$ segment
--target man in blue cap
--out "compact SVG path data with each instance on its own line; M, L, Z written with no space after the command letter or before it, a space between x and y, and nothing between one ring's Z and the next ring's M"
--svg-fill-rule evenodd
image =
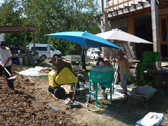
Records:
M9 88L10 87L13 91L14 89L13 79L9 79L9 80L7 79L11 77L9 75L4 69L5 67L9 72L10 73L11 73L12 76L11 68L12 62L11 63L12 55L12 54L9 48L5 46L7 45L6 44L5 41L1 41L0 46L1 47L0 50L0 57L1 61L0 61L2 65L0 65L0 77L4 70L5 74Z

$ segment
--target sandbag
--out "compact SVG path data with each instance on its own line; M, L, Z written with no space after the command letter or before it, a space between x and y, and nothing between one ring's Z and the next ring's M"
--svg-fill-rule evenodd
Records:
M64 67L68 67L71 71L72 69L71 64L65 61L64 61L60 58L54 58L50 61L48 62L51 63L57 67L57 72L59 73Z
M145 117L135 123L137 123L137 126L160 126L164 119L164 115L162 113L150 112L148 114L144 116Z

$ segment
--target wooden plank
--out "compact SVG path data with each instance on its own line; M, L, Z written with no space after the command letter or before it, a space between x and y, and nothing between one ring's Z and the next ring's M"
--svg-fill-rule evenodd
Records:
M148 7L149 8L145 8L142 10L138 10L126 13L124 11L124 14L120 15L114 15L114 14L113 12L113 16L109 17L111 16L109 16L108 20L113 20L127 17L132 16L134 16L146 13L150 12L150 8Z
M75 92L68 87L69 86L63 85L62 88L64 88L65 92L65 94L69 94Z

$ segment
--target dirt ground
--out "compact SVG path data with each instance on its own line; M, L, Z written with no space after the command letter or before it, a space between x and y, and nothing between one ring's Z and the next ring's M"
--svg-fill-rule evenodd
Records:
M127 107L128 111L119 110L121 106L122 107L126 107L122 105L120 101L113 101L117 104L109 105L109 101L104 104L108 107L105 113L99 114L87 111L85 104L85 99L80 100L81 104L81 108L73 108L65 106L65 101L66 97L73 97L70 95L66 95L65 99L59 99L55 98L52 94L47 92L49 84L47 79L43 79L39 77L33 77L23 76L16 73L24 69L23 68L14 64L12 67L13 75L17 76L14 82L15 90L17 91L13 91L8 88L6 80L4 74L0 78L0 125L10 126L13 125L17 126L22 125L35 125L39 126L44 125L44 126L48 125L50 126L59 125L63 125L76 126L74 125L84 126L88 125L93 126L101 125L120 126L127 126L132 125L132 126L136 124L135 120L139 120L146 114L147 114L145 110L141 108L135 111L136 113L132 112L132 118L134 119L127 118L128 112L129 111L132 111L133 107ZM164 124L168 124L168 120L165 116L166 123ZM50 107L56 107L57 111L56 111ZM139 112L142 115L137 116L135 115ZM120 116L121 113L123 113L123 117ZM92 102L93 106L96 104ZM118 109L114 109L118 107Z
M8 126L13 125L17 126L22 125L51 125L67 125L71 126L78 125L88 125L83 123L79 121L74 117L68 114L67 114L65 110L58 109L57 111L54 110L49 107L51 98L53 101L51 102L57 102L60 104L61 101L55 99L48 93L43 90L36 87L34 82L32 82L30 78L26 77L16 74L16 72L23 70L20 66L13 65L12 67L13 75L17 75L17 77L15 81L14 80L15 91L9 89L4 75L3 74L0 78L0 125L4 125ZM53 107L57 105L51 104L53 105Z

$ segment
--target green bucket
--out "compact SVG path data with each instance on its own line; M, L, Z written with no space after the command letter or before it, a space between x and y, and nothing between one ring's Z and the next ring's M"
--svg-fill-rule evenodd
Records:
M113 80L114 76L113 67L111 66L103 66L97 65L99 66L93 66L90 70L89 76L89 80L92 80L92 82L103 83L109 83L110 81L110 84Z

